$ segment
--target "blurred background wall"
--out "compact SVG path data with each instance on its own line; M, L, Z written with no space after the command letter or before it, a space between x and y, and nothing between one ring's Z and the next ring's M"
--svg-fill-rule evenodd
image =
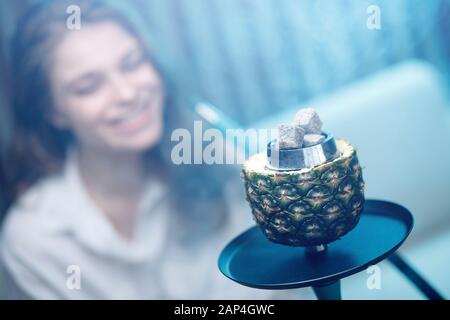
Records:
M297 105L314 97L336 89L378 70L410 58L424 59L435 65L450 80L450 0L373 0L315 1L299 0L129 0L125 2L137 7L145 16L156 45L169 53L166 63L176 70L184 70L176 75L178 81L190 94L203 97L243 124L248 124L277 111ZM13 30L14 21L26 5L37 0L1 0L0 5L0 27L5 42ZM377 4L381 11L381 30L369 30L365 24L369 14L365 11L370 4Z

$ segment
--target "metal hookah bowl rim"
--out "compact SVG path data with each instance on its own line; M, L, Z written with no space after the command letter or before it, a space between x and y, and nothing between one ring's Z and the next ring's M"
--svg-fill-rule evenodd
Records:
M326 137L321 143L313 146L303 148L281 149L278 148L278 144L276 139L269 142L267 146L267 155L268 163L266 166L268 169L280 171L288 171L299 170L305 168L310 168L327 162L337 157L338 153L335 139L331 133L322 131L322 135Z

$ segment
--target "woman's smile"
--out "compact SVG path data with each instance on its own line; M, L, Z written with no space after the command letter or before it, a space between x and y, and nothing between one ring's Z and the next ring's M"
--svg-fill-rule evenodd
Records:
M158 110L158 101L157 97L152 97L147 95L139 100L135 107L130 109L120 115L115 117L111 120L107 121L108 125L116 132L122 134L130 134L138 132L149 127L153 123L155 119L159 119L157 114Z

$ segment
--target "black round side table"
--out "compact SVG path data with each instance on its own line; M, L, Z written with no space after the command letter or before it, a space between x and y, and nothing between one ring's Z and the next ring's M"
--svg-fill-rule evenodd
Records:
M413 218L410 212L400 205L385 201L373 200L366 200L360 221L356 227L341 239L329 244L327 250L320 252L316 252L300 247L290 247L274 243L268 240L257 226L251 228L232 240L223 250L219 258L218 265L221 272L227 277L245 286L256 288L274 290L307 287L312 287L318 299L341 299L340 280L361 271L391 256L402 244L411 232L413 225ZM399 256L395 254L391 261L395 265L424 292L427 297L434 299L443 298L427 283Z

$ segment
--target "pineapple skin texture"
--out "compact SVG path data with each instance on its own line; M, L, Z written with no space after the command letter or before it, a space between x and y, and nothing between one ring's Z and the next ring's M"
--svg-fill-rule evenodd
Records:
M358 223L364 204L364 184L361 167L355 150L346 142L341 139L340 144L347 144L351 150L334 160L307 170L281 172L270 170L253 170L245 163L241 175L246 192L246 198L250 205L254 219L267 238L272 241L280 244L292 246L313 246L330 243L338 239L353 229ZM262 161L262 154L251 157L248 161L260 161Z

